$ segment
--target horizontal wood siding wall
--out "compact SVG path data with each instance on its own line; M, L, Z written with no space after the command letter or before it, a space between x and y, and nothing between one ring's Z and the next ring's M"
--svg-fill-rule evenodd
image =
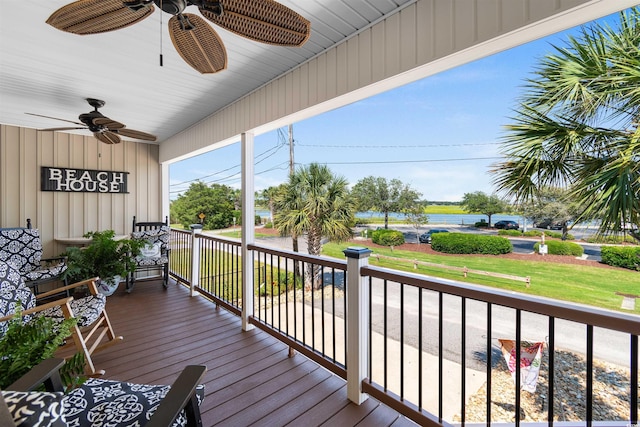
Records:
M106 145L92 137L58 132L41 132L31 129L0 125L0 227L26 226L26 218L31 218L34 227L40 229L46 257L56 255L64 250L64 246L56 243L55 238L80 236L89 231L113 229L118 234L130 233L132 217L136 214L140 219L154 221L161 219L161 177L158 145L125 141L116 145ZM118 171L128 172L128 194L73 193L40 191L40 166Z
M224 145L239 139L240 133L252 130L262 132L333 109L400 85L396 82L385 85L385 81L505 34L533 23L588 2L584 0L418 0L417 2L365 30L227 107L192 127L162 143L160 154L161 161L172 161L213 148L214 144ZM415 80L442 71L443 65L436 65L431 68L427 67L411 79ZM485 49L483 53L474 53L477 58L492 53ZM523 41L515 40L514 45Z

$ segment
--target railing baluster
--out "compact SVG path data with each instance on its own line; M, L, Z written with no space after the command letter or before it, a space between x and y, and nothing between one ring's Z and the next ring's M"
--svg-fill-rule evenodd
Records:
M555 317L549 317L549 323L548 360L549 358L548 367L548 405L547 403L548 411L548 425L553 427L554 419L554 405L555 383Z
M630 406L630 422L633 426L638 424L638 357L639 356L638 349L638 335L631 335L630 338Z
M461 302L461 368L460 366L461 374L461 394L460 392L461 400L461 406L460 410L461 424L463 427L465 424L465 417L466 401L465 397L466 391L466 322L466 298L462 297Z
M438 389L439 393L438 404L438 418L441 423L443 416L443 348L443 293L439 291L439 305L438 320L439 324L438 345Z
M368 317L369 324L368 339L368 344L369 348L368 355L368 374L369 382L372 383L373 381L372 377L373 365L373 360L372 356L373 352L372 342L373 334L373 305L372 300L374 299L370 297L368 303L369 316ZM369 296L373 295L373 278L369 277L368 283L369 289ZM346 305L345 307L345 325L346 323Z
M586 364L586 417L587 427L591 427L593 419L593 325L587 325L586 334L586 353L587 357Z
M419 357L418 362L418 407L421 411L423 408L423 392L422 388L423 380L423 343L423 291L420 287L418 289L418 345L418 353Z
M520 364L521 356L521 310L517 308L516 313L516 327L515 370L515 423L516 427L520 426L521 395L520 393L521 387L521 368Z
M404 344L404 284L400 283L400 347L400 396L401 400L404 400L404 367L405 363Z
M384 291L383 296L383 330L384 328L383 337L384 342L383 349L383 386L386 391L388 388L388 347L387 343L388 339L387 318L388 294L387 287L388 282L384 279L383 286Z
M486 359L486 373L487 377L486 392L486 425L489 426L491 425L491 401L492 373L492 329L492 304L487 302L487 339L486 344L487 348Z
M332 268L332 284L333 282L332 291L332 308L333 322L331 323L332 327L332 353L334 363L337 359L336 344L336 318L335 293L336 285L335 274L335 268ZM346 324L346 315L344 317L345 322Z

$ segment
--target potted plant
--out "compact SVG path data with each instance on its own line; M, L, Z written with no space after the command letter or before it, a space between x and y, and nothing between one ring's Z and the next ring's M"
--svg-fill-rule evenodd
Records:
M18 307L16 316L9 321L6 332L0 339L0 388L5 388L18 379L43 360L53 357L55 353L64 342L71 335L71 331L77 322L75 318L65 319L58 323L51 318L43 316L35 316L27 322L22 315L22 308ZM83 383L85 379L84 372L85 359L82 352L76 352L62 368L60 372L65 389L73 388Z
M116 233L112 230L87 232L84 236L91 239L89 245L81 248L75 247L67 248L66 252L68 268L64 276L71 282L75 282L96 276L100 278L99 290L106 295L111 295L117 288L121 280L136 269L136 262L135 257L139 255L144 242L132 239L114 239Z

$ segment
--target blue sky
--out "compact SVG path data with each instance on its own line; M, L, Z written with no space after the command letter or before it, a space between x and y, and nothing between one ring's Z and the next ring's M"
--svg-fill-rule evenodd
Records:
M569 30L471 63L294 124L293 129L296 166L306 165L312 162L326 163L336 175L345 176L351 185L370 175L399 179L421 193L425 201L460 201L465 193L477 191L494 192L489 171L490 165L498 160L499 143L522 89L525 78L530 77L537 60L552 51L552 45L563 45L567 35L576 32ZM207 183L219 183L240 189L240 144L233 145L170 165L171 198L188 189L189 181L198 179ZM289 151L286 128L255 137L256 168L255 186L257 191L286 181L288 174Z

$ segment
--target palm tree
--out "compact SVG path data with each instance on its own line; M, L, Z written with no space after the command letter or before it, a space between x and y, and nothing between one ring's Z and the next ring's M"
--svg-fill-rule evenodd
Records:
M289 177L289 181L285 185L285 190L276 197L274 225L282 234L300 236L306 233L307 239L308 254L319 255L322 247L322 238L326 237L333 240L342 240L351 237L351 225L355 210L348 195L347 180L343 177L335 176L327 166L312 163L308 166L299 168ZM317 270L312 273L314 287L320 286Z
M636 7L620 13L618 27L614 28L604 23L595 23L583 27L577 37L570 37L566 47L554 47L554 52L541 60L534 73L534 77L528 80L514 122L506 127L507 131L502 150L506 159L493 167L494 181L500 190L508 192L520 203L533 199L539 190L546 187L570 187L571 196L583 209L577 221L596 219L601 220L600 232L621 230L640 222L640 70L640 11Z

